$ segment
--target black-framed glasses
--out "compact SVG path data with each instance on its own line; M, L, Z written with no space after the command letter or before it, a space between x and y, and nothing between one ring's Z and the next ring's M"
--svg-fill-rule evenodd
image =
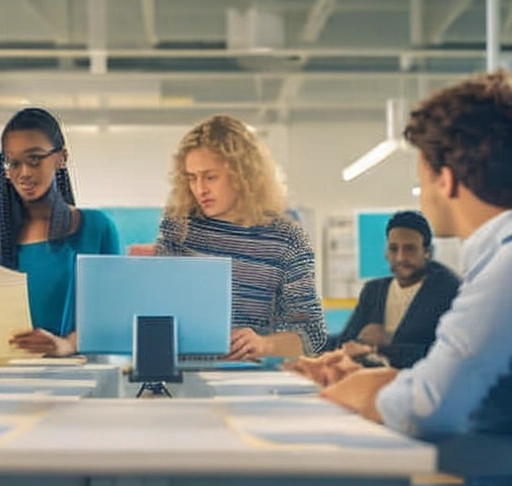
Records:
M29 169L39 169L43 161L48 157L55 153L59 152L63 147L55 147L44 153L30 153L16 159L9 160L3 153L2 155L2 159L4 170L7 172L15 172L21 170L22 164L26 165Z

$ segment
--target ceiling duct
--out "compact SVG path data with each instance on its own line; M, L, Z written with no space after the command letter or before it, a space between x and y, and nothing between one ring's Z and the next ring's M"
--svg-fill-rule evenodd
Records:
M285 43L284 22L281 14L253 6L243 11L233 8L229 8L226 13L227 43L227 48L234 51L239 50L248 53L237 57L237 63L241 68L253 71L265 70L269 71L282 70L285 64L295 65L295 59L281 58L271 54L274 49L282 49Z
M276 13L260 9L253 6L242 12L235 8L229 8L226 13L227 17L227 47L232 50L243 49L265 49L282 48L284 45L284 29L282 16Z

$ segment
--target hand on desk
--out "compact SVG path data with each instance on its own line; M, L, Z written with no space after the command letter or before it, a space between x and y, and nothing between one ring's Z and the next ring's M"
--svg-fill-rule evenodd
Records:
M376 406L376 397L381 388L394 379L398 372L397 368L383 367L380 368L365 368L350 374L340 381L330 386L323 389L320 393L321 396L337 404L355 411L369 419L378 422L383 422Z
M42 354L49 357L59 357L68 356L76 352L75 332L66 337L59 337L43 329L38 328L33 330L16 334L9 342L18 348L37 354Z
M254 360L262 356L270 354L267 348L267 343L265 337L258 334L253 330L249 328L236 328L231 331L231 337L230 352L225 358L229 360Z
M230 360L256 360L264 356L285 357L297 357L304 353L303 348L302 341L298 334L294 332L276 332L272 334L262 336L250 328L240 327L231 330L231 340L230 353L224 358Z
M354 371L359 370L362 366L354 361L342 348L331 352L327 352L316 358L302 357L293 362L287 363L283 366L285 370L294 371L307 377L322 386L328 386L335 383Z

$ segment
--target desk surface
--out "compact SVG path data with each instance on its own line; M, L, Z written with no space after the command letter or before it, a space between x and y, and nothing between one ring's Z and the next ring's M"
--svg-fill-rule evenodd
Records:
M149 478L163 479L177 485L214 486L215 482L227 486L241 483L245 486L262 485L297 486L309 478L328 486L406 485L413 474L436 472L436 450L433 446L404 437L318 398L316 386L303 378L287 372L250 371L234 371L187 373L183 384L171 386L176 399L84 398L78 385L76 396L58 396L59 389L73 389L72 383L89 387L96 381L95 394L102 386L106 395L119 391L119 369L110 365L0 368L0 484L9 483L15 477L17 486L38 483L44 478L50 484L77 486L85 479L94 484L117 484L117 478L130 476L130 485L146 485ZM33 393L6 393L1 384L9 386L16 381L28 388L33 381L35 390L55 384L53 393L44 396ZM132 382L130 392L136 391L138 384ZM111 482L103 482L105 477L111 477Z
M121 372L118 366L106 364L64 365L60 364L62 360L57 360L58 365L38 365L36 360L34 366L8 366L0 367L0 397L6 393L28 393L64 395L83 397L114 398L120 396L121 384Z
M436 472L436 455L443 471L463 475L512 474L510 463L512 444L508 438L469 436L450 438L436 447L404 437L318 398L315 386L309 381L291 373L258 371L245 372L235 371L186 373L184 383L170 386L177 399L138 400L133 398L140 384L132 383L123 387L119 367L108 364L78 366L37 366L0 368L0 484L79 486L86 482L95 486L127 484L131 486L168 484L194 486L312 486L374 486L407 485L412 474ZM94 396L127 398L84 398L92 386ZM58 393L75 389L76 393Z
M434 447L403 437L315 397L274 397L201 399L109 400L93 399L62 403L31 403L28 413L21 413L27 407L19 404L18 422L7 419L16 411L16 403L0 402L0 412L9 408L9 414L0 413L0 429L5 426L0 438L0 470L4 472L38 472L92 474L138 473L183 474L288 474L293 473L407 477L413 473L434 472L436 455Z
M310 382L289 372L208 372L191 374L180 387L180 395L186 395L187 387L193 389L191 394L203 393L211 398L181 399L94 399L60 400L54 396L51 400L5 396L0 401L0 470L2 474L33 473L88 475L123 474L200 474L215 477L230 475L344 475L370 477L408 477L413 474L434 472L436 467L435 447L399 435L319 398ZM63 372L67 379L71 369L65 368ZM83 378L83 369L76 374L78 379ZM36 372L27 370L32 380Z

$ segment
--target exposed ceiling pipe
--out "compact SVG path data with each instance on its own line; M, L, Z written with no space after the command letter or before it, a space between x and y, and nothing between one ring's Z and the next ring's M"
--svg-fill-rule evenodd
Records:
M107 13L105 0L88 0L87 6L88 20L88 46L90 57L90 74L105 74L107 71L107 28L106 19Z

